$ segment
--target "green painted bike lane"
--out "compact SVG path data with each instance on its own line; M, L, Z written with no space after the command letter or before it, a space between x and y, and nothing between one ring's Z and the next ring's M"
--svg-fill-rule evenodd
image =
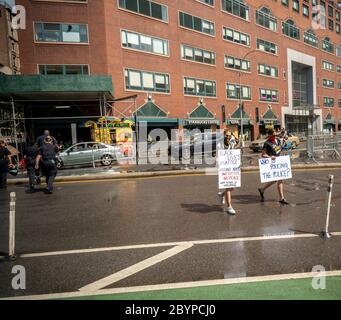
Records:
M202 287L175 289L169 289L153 291L136 292L113 294L97 295L73 298L79 300L341 300L341 276L331 276L326 278L325 285L325 289L314 289L312 285L313 278L267 281L235 284L206 286Z

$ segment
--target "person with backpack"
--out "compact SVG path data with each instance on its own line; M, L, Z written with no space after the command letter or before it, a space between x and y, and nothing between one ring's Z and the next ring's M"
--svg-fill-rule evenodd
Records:
M269 158L274 159L279 156L281 155L282 147L280 139L276 136L273 129L269 129L268 132L268 137L264 144L262 152L262 157L265 158ZM280 204L284 205L288 205L289 203L284 197L284 189L283 180L279 180L277 181L273 181L266 183L264 187L258 189L261 199L262 202L264 202L264 192L270 187L276 183L277 183L277 188L280 200L279 201Z
M228 188L223 191L218 192L218 197L220 202L222 206L225 206L223 210L229 214L234 215L236 214L236 212L232 206L232 194L233 188ZM230 131L226 130L224 132L224 136L223 143L218 145L218 148L229 149L233 149L237 146L236 140L234 136Z

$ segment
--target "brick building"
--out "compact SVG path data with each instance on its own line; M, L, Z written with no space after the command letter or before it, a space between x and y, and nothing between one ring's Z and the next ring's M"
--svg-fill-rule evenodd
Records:
M339 130L341 125L341 51L340 18L341 10L336 1L308 0L188 0L82 0L55 0L17 0L17 4L24 5L27 13L27 29L19 32L22 73L26 75L60 75L64 77L80 74L84 76L105 75L112 77L116 98L137 94L136 108L120 102L113 104L112 115L120 117L132 117L135 111L139 119L147 120L149 128L215 128L227 125L234 131L240 130L241 121L248 140L254 138L271 126L286 127L293 131L307 131L308 115L304 108L308 105L315 105L314 130L328 129ZM222 106L225 106L225 122L222 115ZM242 114L240 107L241 102L244 110Z

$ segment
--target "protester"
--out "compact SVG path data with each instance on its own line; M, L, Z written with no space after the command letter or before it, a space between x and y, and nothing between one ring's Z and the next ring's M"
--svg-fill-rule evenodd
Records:
M223 191L218 192L218 196L221 204L222 205L224 206L224 211L232 215L235 215L236 213L232 206L232 194L233 188L228 188ZM234 136L230 131L226 130L224 132L224 138L223 143L219 144L218 147L220 149L234 149L236 145L236 140Z
M280 156L282 147L281 148L281 143L280 141L276 136L273 129L269 129L268 132L268 137L264 144L262 152L262 157L265 158L269 158L274 159L278 156ZM280 200L278 201L283 205L287 205L289 204L285 198L284 197L284 188L282 179L277 181L274 181L266 183L264 187L258 189L261 199L262 203L264 200L264 192L270 187L274 184L277 183L277 188Z
M28 193L34 193L35 191L35 184L37 183L35 166L36 160L37 155L38 157L38 149L36 144L32 145L32 144L28 147L27 147L24 153L24 158L26 161L27 174L29 178L29 188Z
M6 147L5 142L2 140L0 140L0 189L4 189L7 188L7 178L8 168L13 166L12 163L11 153L9 151Z
M35 168L38 169L41 160L42 166L42 170L46 178L46 182L47 186L45 190L45 194L52 194L53 190L53 183L56 175L57 175L56 157L58 150L58 146L53 143L53 139L51 136L47 136L44 141L43 146L39 149L39 153L36 159L36 163Z

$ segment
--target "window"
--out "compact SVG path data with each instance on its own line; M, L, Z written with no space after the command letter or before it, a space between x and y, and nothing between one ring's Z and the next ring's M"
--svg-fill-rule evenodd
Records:
M334 102L335 102L334 98L329 97L325 97L323 98L324 100L323 105L326 107L334 107Z
M88 36L87 25L77 24L67 24L45 23L35 23L35 40L41 42L54 42L77 43L88 43Z
M215 53L213 52L197 48L192 47L185 45L181 45L181 58L186 60L215 65Z
M304 33L304 42L317 48L318 48L318 39L314 32L315 31L309 30Z
M339 34L341 33L340 30L340 24L336 23L335 26L336 33Z
M337 73L341 73L341 65L338 65L336 69Z
M142 51L147 52L168 56L169 52L169 46L168 41L158 38L150 36L129 31L125 30L122 30L121 35L122 46L126 48L130 48Z
M273 16L270 10L264 7L259 10L256 11L256 22L257 24L276 32L277 32L277 19L274 17Z
M240 86L236 84L233 84L227 83L226 89L227 91L227 98L232 99L240 99L240 94L242 91L242 99L245 100L251 100L251 87L242 85L240 91Z
M339 99L338 102L338 107L341 108L341 99Z
M322 5L322 1L321 3L321 6L317 6L317 4L313 4L312 11L312 16L313 20L316 24L320 24L321 27L325 28L326 26L326 22L327 18L326 17L326 13L325 6Z
M328 19L328 26L329 30L333 31L334 29L334 21L332 19Z
M327 51L325 52L333 53L334 49L334 45L333 45L328 37L326 37L322 42L322 50Z
M282 5L283 5L287 7L289 6L289 0L283 0L281 1Z
M336 21L340 21L340 12L339 11L335 11L335 15Z
M213 22L206 20L187 14L183 12L179 12L179 17L180 25L183 27L201 32L210 35L214 35L215 33L215 27Z
M133 12L138 13L142 15L154 18L163 21L167 22L168 20L168 10L166 6L149 0L119 0L119 8L127 10Z
M308 17L309 17L309 6L303 4L302 9L303 16Z
M235 30L229 28L223 27L223 39L229 41L237 43L248 46L250 46L250 36L247 34L245 34Z
M323 87L330 88L334 88L334 82L333 80L323 79Z
M271 65L261 64L259 62L258 67L258 74L263 75L264 75L276 78L278 77L278 69L277 67L269 66Z
M244 71L249 72L251 71L251 68L250 61L246 60L241 60L241 59L230 56L226 56L225 54L225 68L227 68Z
M276 90L260 88L259 91L259 99L260 101L269 102L277 102L279 101L278 94L278 90Z
M44 75L76 75L78 74L83 75L87 75L89 74L89 70L87 65L39 65L39 74Z
M340 90L341 90L341 82L338 82L337 88Z
M283 34L288 36L294 39L300 40L300 29L295 26L293 21L291 20L287 20L286 22L282 22L282 32Z
M292 0L292 4L293 10L299 12L299 1L297 0Z
M131 69L125 69L125 75L126 89L133 90L140 90L144 91L153 92L170 93L169 76L170 75L166 74L153 72L149 72Z
M214 0L196 0L198 1L209 5L214 6Z
M249 20L249 7L243 3L245 1L241 0L222 0L222 10L230 13L243 19L248 20Z
M336 49L336 55L340 57L341 57L341 44L337 46Z
M330 71L334 71L334 64L331 63L327 61L322 61L322 69Z
M277 45L275 45L275 44L261 39L257 39L257 49L274 54L277 54Z
M332 6L328 6L328 16L332 18L334 17L334 10Z
M184 89L184 94L187 95L201 96L214 97L216 96L216 81L198 79L186 77L185 76L183 81Z

